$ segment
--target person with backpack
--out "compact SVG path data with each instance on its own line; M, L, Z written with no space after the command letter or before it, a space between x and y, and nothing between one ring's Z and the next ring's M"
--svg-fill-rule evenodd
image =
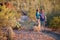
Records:
M37 8L36 13L36 18L38 25L40 20L40 19L39 15L40 16L39 10Z
M40 18L41 26L41 30L44 30L45 24L45 14L43 9L40 9Z

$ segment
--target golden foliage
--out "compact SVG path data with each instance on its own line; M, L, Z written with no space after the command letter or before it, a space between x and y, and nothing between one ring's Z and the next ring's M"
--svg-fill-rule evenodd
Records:
M1 11L0 12L0 26L11 26L15 25L16 19L15 18L15 14L17 13L14 13L14 11L8 8L7 9L5 5L2 6L0 6Z

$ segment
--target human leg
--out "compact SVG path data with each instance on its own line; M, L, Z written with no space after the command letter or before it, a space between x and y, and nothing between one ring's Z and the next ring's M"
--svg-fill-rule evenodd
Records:
M41 30L45 30L45 22L44 21L40 21L41 23Z

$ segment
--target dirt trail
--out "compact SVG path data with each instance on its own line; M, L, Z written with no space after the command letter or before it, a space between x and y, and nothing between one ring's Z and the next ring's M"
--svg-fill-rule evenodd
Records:
M12 40L55 40L55 38L46 34L42 33L44 32L40 32L28 31L20 31L14 30L15 34L16 32L16 37Z
M41 32L43 32L43 33L52 37L56 39L54 40L60 40L60 34L56 33L52 31L46 30L45 30Z

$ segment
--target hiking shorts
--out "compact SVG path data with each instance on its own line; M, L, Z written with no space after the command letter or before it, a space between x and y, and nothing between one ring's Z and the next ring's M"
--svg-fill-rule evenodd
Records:
M41 26L43 26L44 28L45 24L45 21L39 21L41 22Z

